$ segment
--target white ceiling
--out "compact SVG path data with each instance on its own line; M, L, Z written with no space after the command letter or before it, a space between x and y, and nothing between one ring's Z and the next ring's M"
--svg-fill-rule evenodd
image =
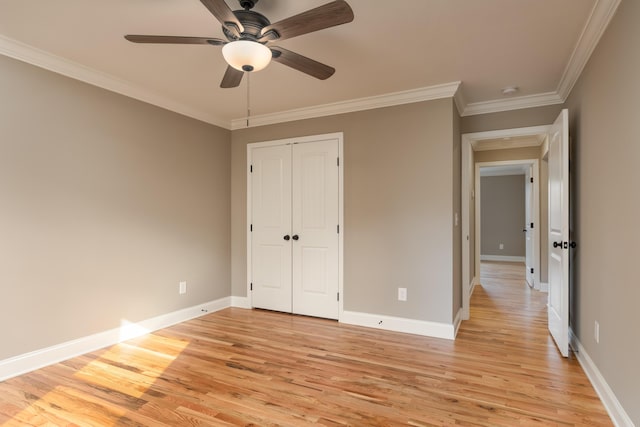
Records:
M275 62L251 76L251 114L265 123L452 95L461 82L456 98L457 106L463 115L563 102L620 0L422 0L405 1L375 0L348 0L356 19L351 23L282 41L281 46L335 67L337 71L329 80L320 81ZM246 76L238 89L220 89L219 85L226 67L219 47L199 45L163 45L133 44L123 39L124 34L148 34L223 37L219 23L198 0L1 0L0 5L0 53L221 126L232 128L246 115L247 99ZM273 22L323 4L330 0L260 0L255 10L264 14ZM514 84L521 90L512 97L504 97L499 89ZM230 8L240 9L236 0L226 0Z

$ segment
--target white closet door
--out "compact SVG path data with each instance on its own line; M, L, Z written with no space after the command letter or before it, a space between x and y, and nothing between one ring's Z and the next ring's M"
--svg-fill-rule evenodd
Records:
M338 163L339 147L337 139L293 144L292 200L293 294L293 313L335 319L339 318L339 304L338 300L339 284L339 237L337 228L339 223L339 168Z
M253 230L251 234L252 262L252 281L253 285L252 300L253 307L286 312L292 312L291 253L291 241L285 236L290 236L291 220L291 145L256 147L252 152L252 224Z

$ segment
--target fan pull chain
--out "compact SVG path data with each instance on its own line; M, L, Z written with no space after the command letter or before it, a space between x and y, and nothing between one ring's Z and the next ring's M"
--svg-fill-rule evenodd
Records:
M247 71L247 112L246 125L247 129L249 127L250 113L250 85L251 73Z

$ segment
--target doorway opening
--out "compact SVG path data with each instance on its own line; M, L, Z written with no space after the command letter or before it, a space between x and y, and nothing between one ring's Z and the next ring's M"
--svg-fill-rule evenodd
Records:
M529 180L533 178L533 185L530 189L530 202L533 206L530 210L530 216L526 233L530 235L530 255L529 279L537 290L546 290L544 285L546 264L543 260L546 256L545 236L546 216L539 213L546 211L546 168L542 161L548 140L549 126L532 127L473 133L462 135L462 279L463 287L462 316L463 320L469 319L470 298L475 286L480 281L482 248L481 225L481 168L511 168L522 172ZM524 222L520 232L526 228Z
M495 261L519 263L522 267L527 284L532 288L540 291L540 251L539 172L539 160L535 159L475 162L475 219L476 223L475 252L480 255L476 260L475 271L481 271L479 262L484 261Z

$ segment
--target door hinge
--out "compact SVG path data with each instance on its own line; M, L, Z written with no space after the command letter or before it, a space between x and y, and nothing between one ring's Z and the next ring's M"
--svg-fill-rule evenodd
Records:
M339 168L340 165L339 156L337 159L337 165Z
M533 274L534 272L534 268L530 268L530 273Z
M250 232L254 231L253 230L253 227L251 223L250 225Z
M337 232L339 235L340 231L340 227L341 226L337 225Z
M534 178L532 177L530 177L530 182L533 183L534 182Z
M337 296L337 301L340 301L340 297L339 299L340 295L338 291Z
M253 167L254 166L250 165L250 173L254 172L253 171Z
M533 229L534 227L534 223L532 223L534 222L530 223L530 228Z
M253 285L254 284L250 283L250 291L254 290L253 289Z

